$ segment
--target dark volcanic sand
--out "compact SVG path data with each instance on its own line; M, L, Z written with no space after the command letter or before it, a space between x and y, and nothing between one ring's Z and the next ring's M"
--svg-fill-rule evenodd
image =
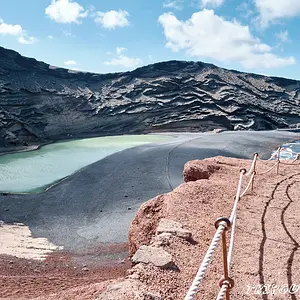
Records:
M187 161L220 155L241 158L251 157L254 152L258 152L268 157L271 151L279 145L290 140L299 139L299 134L283 131L257 132L226 132L218 134L182 134L177 139L157 144L150 144L123 151L110 156L86 167L46 192L39 194L17 195L0 195L0 219L7 223L20 222L29 227L34 237L44 237L56 245L63 246L66 251L76 252L105 243L126 243L129 224L141 204L159 194L167 192L182 183L182 176L183 166Z
M259 152L263 157L267 158L272 150L281 144L293 140L299 139L299 134L286 131L248 132L241 132L227 132L216 134L178 134L178 139L158 144L145 145L117 153L86 167L46 192L40 194L24 195L0 195L0 219L7 223L21 222L30 227L33 237L44 237L56 245L64 247L64 254L59 253L51 256L48 260L55 256L54 263L59 265L53 268L51 264L46 266L43 262L39 268L26 267L28 261L19 259L17 263L9 264L12 259L8 257L0 260L1 274L6 279L0 290L1 297L12 296L14 292L19 293L26 297L26 289L37 289L36 295L43 294L45 285L50 293L62 284L62 290L66 287L75 286L77 282L83 283L85 277L87 282L92 283L123 275L128 265L121 262L127 257L127 247L119 246L127 242L128 227L141 204L156 195L168 192L182 182L183 165L189 160L198 159L220 155L232 157L245 158L251 157L254 152ZM50 283L47 278L59 274L59 283ZM61 264L60 255L65 258L68 266ZM24 294L19 287L19 283L26 286ZM35 279L31 282L28 274L33 274ZM86 264L90 271L81 270ZM98 245L106 245L106 250ZM35 269L42 270L36 274Z

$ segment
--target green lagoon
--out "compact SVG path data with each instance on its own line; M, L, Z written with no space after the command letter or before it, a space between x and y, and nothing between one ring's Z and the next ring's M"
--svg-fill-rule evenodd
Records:
M37 150L33 151L16 153L0 156L0 192L25 193L37 193L43 191L56 182L68 176L82 168L118 151L149 143L164 141L171 138L170 136L156 135L125 135L121 136L113 136L74 140L59 142L52 144L46 145Z

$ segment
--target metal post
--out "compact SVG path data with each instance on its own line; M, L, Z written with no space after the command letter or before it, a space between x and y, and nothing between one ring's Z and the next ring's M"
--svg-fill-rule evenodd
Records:
M254 175L252 182L251 188L252 192L254 188L254 181L256 172L256 168L258 153L255 153L256 158L255 159L253 171Z
M252 180L251 190L253 191L254 187L254 183L255 175ZM255 171L254 172L255 174Z
M279 147L278 150L277 165L277 176L279 173L279 169L280 161L281 147Z
M224 230L222 234L222 246L223 258L224 276L225 280L228 279L229 275L228 272L228 268L227 251L226 234L226 230ZM226 300L230 300L230 296L228 288L226 291Z

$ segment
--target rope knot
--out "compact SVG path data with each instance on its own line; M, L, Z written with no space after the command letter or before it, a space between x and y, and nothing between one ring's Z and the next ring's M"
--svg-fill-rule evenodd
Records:
M231 278L230 277L226 278L222 277L219 282L219 286L221 287L226 284L227 286L228 284L228 289L231 290L234 286L234 280Z
M221 217L217 219L215 223L215 228L218 229L222 222L225 222L225 230L227 230L231 227L231 223L229 219L225 217Z
M243 175L247 173L247 170L245 168L241 168L243 169L240 169L240 171Z

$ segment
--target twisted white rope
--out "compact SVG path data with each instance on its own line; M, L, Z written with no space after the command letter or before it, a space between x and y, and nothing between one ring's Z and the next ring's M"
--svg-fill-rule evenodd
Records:
M268 160L272 160L274 158L278 157L278 154L280 158L280 155L281 145L271 156Z
M231 262L233 253L235 236L236 222L236 211L233 218L231 221L231 232L229 248L227 257L228 269L228 275L230 278L231 266ZM253 172L248 184L246 188L242 194L238 194L240 193L240 190L237 191L236 199L236 203L238 203L238 200L242 197L243 197L250 187L253 180L254 180L255 172ZM240 180L240 184L242 182L242 178L243 172L241 172Z
M201 282L210 263L211 263L213 255L218 245L221 238L222 234L225 229L227 225L226 222L220 222L219 226L212 241L208 250L197 273L191 286L184 300L193 300L194 295L196 294L199 288ZM229 220L232 224L234 218L235 218L237 207L238 202L240 198L242 182L244 174L245 174L245 170L240 171L240 177L234 204L231 215Z
M232 257L234 245L235 230L237 209L238 203L241 197L245 195L254 179L255 175L262 175L268 173L280 163L280 153L281 147L279 147L277 151L278 155L278 159L276 163L269 169L265 172L258 174L255 171L256 162L258 158L257 152L254 156L250 170L246 173L245 169L241 171L234 204L229 220L231 224L231 233L229 249L227 258L228 266L228 276L230 277L231 268L230 268ZM184 300L193 300L194 296L197 292L207 269L212 260L215 251L220 241L222 234L227 226L226 222L222 221L220 223L212 241L208 250L207 251L202 263ZM217 300L223 300L228 289L228 284L224 283L221 288L218 295ZM248 176L252 174L248 184L242 194L241 192L243 179L243 175ZM293 163L300 157L299 153Z
M294 163L298 161L300 157L300 153L298 154L297 155L295 159L290 162L292 163L286 163L281 161L280 163L286 165L294 165ZM298 165L300 164L295 164Z
M248 175L252 174L253 171L255 167L258 156L257 152L256 154L255 152L251 167L247 173L246 172L245 176L250 176Z
M266 171L261 173L257 173L256 175L263 175L269 172L275 168L280 162L281 161L277 161L271 168Z
M300 164L295 164L296 161L291 162L293 163L288 163L280 162L280 164L285 165L296 166L300 165Z
M236 221L236 215L235 215L233 220L231 224L231 231L230 242L228 252L227 258L228 270L228 277L230 277L231 271L231 263L233 254L234 242L235 235Z
M245 170L242 170L240 173L239 183L238 184L235 200L231 215L229 219L229 220L232 224L234 218L236 214L238 202L239 202L240 198L242 184L244 173L245 175Z
M251 177L247 186L243 192L240 196L240 198L244 196L249 189L253 181L256 174L257 173L253 172Z
M193 300L194 295L196 294L199 288L201 282L209 265L211 262L215 251L218 246L219 243L223 232L227 226L226 222L222 221L223 222L220 222L217 230L215 234L208 250L197 273L189 290L184 300Z
M226 292L227 292L229 285L228 287L228 283L225 282L225 284L224 282L220 290L216 299L217 300L224 300Z

